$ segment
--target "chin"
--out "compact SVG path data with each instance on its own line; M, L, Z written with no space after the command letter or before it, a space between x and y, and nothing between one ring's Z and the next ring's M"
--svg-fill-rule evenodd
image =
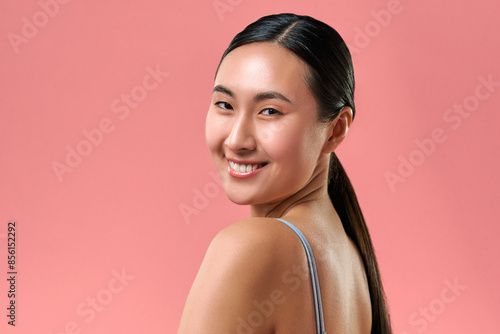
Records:
M226 191L226 196L227 196L229 200L235 204L240 205L249 205L254 204L256 203L249 198L248 197L244 197L232 194L228 194Z

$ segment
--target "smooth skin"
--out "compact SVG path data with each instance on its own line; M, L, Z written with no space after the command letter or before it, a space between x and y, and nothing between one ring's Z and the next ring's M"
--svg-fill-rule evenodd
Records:
M352 110L348 107L343 108L338 117L328 124L319 123L317 117L317 104L306 82L308 71L307 65L293 53L275 43L259 42L241 46L230 52L221 63L215 81L211 104L206 119L206 140L211 156L220 176L228 198L236 204L250 205L251 217L232 224L217 234L210 245L188 296L177 334L211 334L240 333L269 334L316 333L312 290L307 261L303 246L294 232L275 217L287 220L301 230L311 245L316 260L326 329L326 333L371 333L371 306L365 271L357 249L347 236L327 193L327 183L329 156L342 142L352 122ZM247 178L237 178L228 174L228 159L266 163L259 172Z

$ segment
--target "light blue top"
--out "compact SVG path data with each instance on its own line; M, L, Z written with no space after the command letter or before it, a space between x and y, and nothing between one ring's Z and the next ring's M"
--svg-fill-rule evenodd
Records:
M284 223L288 226L297 234L301 241L304 247L306 254L309 266L312 285L315 311L317 334L326 334L324 326L323 312L322 309L321 297L318 279L317 270L312 250L307 240L303 234L296 227L290 223L282 219L276 218L280 221Z

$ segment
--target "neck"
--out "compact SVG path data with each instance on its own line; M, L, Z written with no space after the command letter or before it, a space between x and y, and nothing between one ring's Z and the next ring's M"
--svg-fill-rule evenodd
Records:
M307 211L319 213L324 211L325 209L329 210L333 209L327 190L328 172L328 158L318 164L307 184L297 192L290 196L271 203L255 204L251 205L251 217L264 217L277 218L297 216Z

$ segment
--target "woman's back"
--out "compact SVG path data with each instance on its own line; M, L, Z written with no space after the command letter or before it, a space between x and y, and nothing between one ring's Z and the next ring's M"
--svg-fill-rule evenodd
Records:
M309 242L313 251L316 263L323 310L326 333L370 333L371 327L371 306L367 280L362 260L354 244L343 232L334 232L332 227L335 223L325 220L324 225L331 225L320 229L306 228L302 232ZM309 278L303 287L304 291L311 286ZM303 310L310 312L311 308Z
M371 333L371 306L368 285L362 260L355 246L343 231L338 216L318 222L313 218L299 220L295 218L286 220L300 230L307 240L312 249L316 265L326 333ZM281 239L280 243L283 248L291 250L292 257L283 258L279 266L283 272L281 282L277 288L283 291L287 291L287 302L280 305L280 309L276 313L276 327L274 333L316 333L314 301L309 267L307 261L305 251L298 237L290 228L276 220L277 225L282 225L278 230L273 228L274 233L279 233ZM268 225L274 222L268 221Z

